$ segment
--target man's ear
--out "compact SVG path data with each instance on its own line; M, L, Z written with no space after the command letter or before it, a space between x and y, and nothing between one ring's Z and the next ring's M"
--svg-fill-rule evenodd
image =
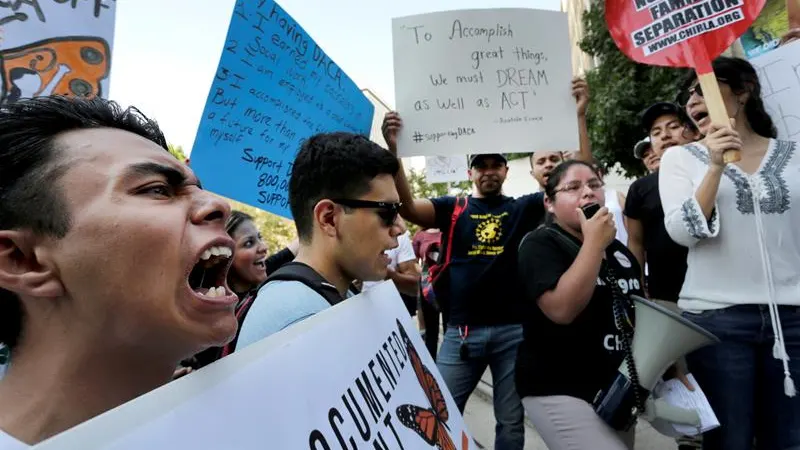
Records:
M338 223L339 217L337 213L337 205L330 200L324 199L317 203L314 208L313 211L315 227L319 227L322 232L330 237L336 237L338 233L336 228Z
M548 212L553 213L553 206L551 201L550 198L545 195L544 198L544 204L545 208Z
M10 230L0 230L0 287L22 296L43 297L58 297L66 293L62 283L53 267L40 261L36 251L37 238L31 232Z

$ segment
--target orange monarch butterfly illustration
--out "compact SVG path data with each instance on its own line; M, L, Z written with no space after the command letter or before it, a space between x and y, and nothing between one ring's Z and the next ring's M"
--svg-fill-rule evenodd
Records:
M439 450L457 450L450 435L447 423L449 416L446 401L436 379L422 362L414 346L404 328L398 319L397 324L415 374L431 406L430 408L407 404L399 406L396 410L398 420L406 427L416 432L429 445L438 447Z

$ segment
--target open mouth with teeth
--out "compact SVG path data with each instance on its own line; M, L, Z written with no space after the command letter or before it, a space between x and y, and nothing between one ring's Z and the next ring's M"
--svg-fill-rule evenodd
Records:
M261 269L266 270L266 259L262 259L255 261L253 265Z
M204 251L199 260L190 273L188 279L189 285L196 293L206 297L222 297L228 294L225 286L228 269L231 261L232 251L229 247L215 246Z
M709 115L707 111L697 111L693 113L692 114L692 118L695 122L699 124L709 117Z

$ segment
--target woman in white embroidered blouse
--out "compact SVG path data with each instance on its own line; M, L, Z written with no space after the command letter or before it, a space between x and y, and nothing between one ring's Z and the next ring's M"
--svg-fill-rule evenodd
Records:
M688 357L689 366L708 398L721 423L721 427L704 435L704 449L750 450L755 437L759 449L779 449L800 448L800 397L795 396L794 380L800 379L800 210L800 159L794 142L776 140L776 130L763 105L759 80L752 66L743 59L719 58L713 65L733 129L720 124L712 124L697 79L690 78L683 93L687 112L705 137L701 142L671 149L662 157L659 185L667 230L674 241L689 248L688 268L679 303L686 317L715 334L722 340L721 344L702 349ZM730 150L741 150L741 161L731 164L724 164L723 153Z

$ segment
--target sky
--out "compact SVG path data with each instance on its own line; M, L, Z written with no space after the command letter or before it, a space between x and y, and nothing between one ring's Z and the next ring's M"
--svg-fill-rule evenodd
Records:
M183 146L188 153L194 141L197 127L220 56L234 5L234 0L118 0L109 97L125 105L133 105L157 120L171 143ZM294 18L359 87L369 89L391 107L394 103L394 85L391 25L391 18L444 10L480 8L518 7L559 10L560 0L278 0L279 4Z

